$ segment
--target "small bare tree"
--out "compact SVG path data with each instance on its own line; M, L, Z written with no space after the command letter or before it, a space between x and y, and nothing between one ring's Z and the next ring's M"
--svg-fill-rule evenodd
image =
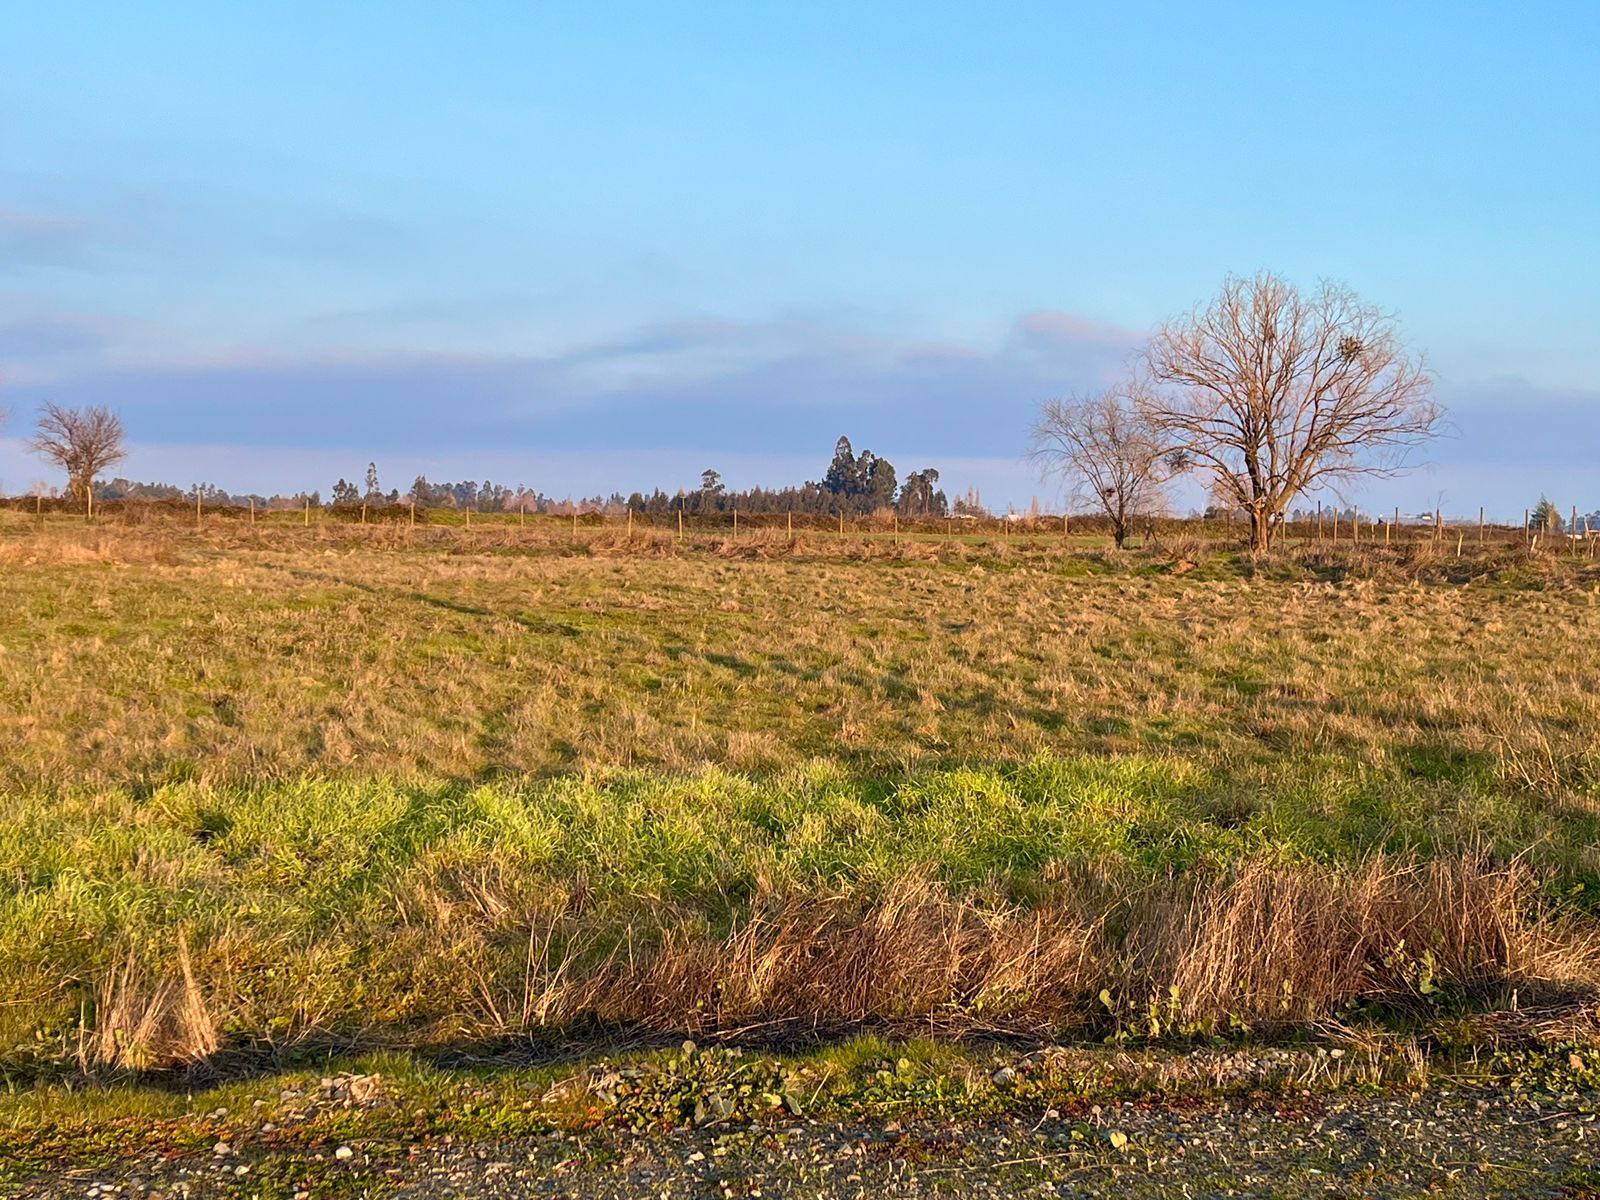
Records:
M33 451L66 471L69 496L91 503L93 482L100 473L126 458L124 427L116 414L99 405L77 410L47 402L40 418L32 445Z
M1165 504L1163 485L1170 473L1162 445L1142 413L1137 386L1125 384L1098 392L1045 402L1033 430L1030 458L1044 473L1060 475L1077 495L1086 495L1109 519L1115 544L1121 550L1135 518L1152 514Z
M1421 359L1407 354L1393 316L1365 303L1344 285L1324 281L1308 296L1275 274L1264 272L1250 278L1228 276L1215 300L1164 326L1148 345L1143 362L1153 387L1141 394L1140 409L1164 443L1188 466L1209 472L1215 492L1241 508L1249 517L1252 554L1265 553L1291 502L1303 492L1365 475L1387 475L1403 469L1407 452L1436 433L1443 417L1432 397L1432 378Z

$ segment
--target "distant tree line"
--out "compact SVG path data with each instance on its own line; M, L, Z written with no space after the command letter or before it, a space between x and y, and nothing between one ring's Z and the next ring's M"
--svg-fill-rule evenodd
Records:
M814 515L864 515L887 510L909 519L945 517L950 512L946 494L937 488L940 473L932 467L910 473L901 484L892 462L865 449L857 456L848 437L839 437L834 454L821 482L812 481L779 489L756 487L743 491L728 491L718 471L706 469L697 489L669 494L657 489L648 494L633 492L626 502L634 511L649 515L667 515L681 510L690 515L737 512L753 515L783 513Z
M822 481L774 489L757 486L743 491L729 491L716 469L703 471L698 487L668 492L661 489L560 500L542 492L488 481L434 482L419 474L403 498L398 491L383 492L374 464L369 464L363 486L340 478L334 485L329 499L336 507L413 503L419 507L489 512L522 511L530 513L564 515L573 511L631 511L649 516L702 515L738 512L750 515L781 513L854 516L889 510L909 519L945 517L952 511L947 497L938 487L939 472L931 467L912 472L901 483L892 462L865 449L858 456L847 437L840 437ZM969 508L979 507L975 492L965 499Z
M193 505L197 499L206 507L243 507L251 504L263 510L300 508L307 503L314 507L321 507L322 497L318 491L268 495L250 492L233 492L211 483L201 483L185 486L168 483L135 481L118 476L108 480L95 481L92 491L96 501L133 501L179 503Z
M987 515L975 490L957 499L953 507L939 485L940 473L932 467L911 472L901 481L892 462L866 449L856 454L848 437L841 436L820 482L808 481L798 486L729 491L716 469L704 470L698 486L669 493L660 489L561 500L536 490L484 480L434 482L419 474L405 493L382 487L376 462L369 462L360 483L340 477L333 485L327 501L336 508L381 508L405 504L420 508L566 515L575 511L623 513L627 511L654 516L738 513L856 516L892 512L908 519L933 519L951 515ZM199 504L210 507L253 506L264 510L323 506L321 491L286 494L234 493L207 482L185 485L96 476L125 457L123 426L114 414L103 408L74 410L48 405L41 420L34 449L67 472L67 497L80 500Z

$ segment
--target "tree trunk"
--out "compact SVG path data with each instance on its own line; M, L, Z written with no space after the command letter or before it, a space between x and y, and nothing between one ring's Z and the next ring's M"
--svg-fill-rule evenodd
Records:
M1248 510L1250 522L1250 548L1252 556L1258 557L1267 554L1270 550L1270 544L1273 527L1268 514L1263 510L1252 508Z

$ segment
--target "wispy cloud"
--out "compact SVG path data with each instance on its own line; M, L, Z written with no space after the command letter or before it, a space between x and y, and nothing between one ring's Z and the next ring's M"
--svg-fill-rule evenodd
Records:
M9 264L11 268L43 266L76 266L83 262L88 250L106 237L108 231L99 221L78 215L0 208L0 264Z
M69 357L79 364L99 356L113 341L119 323L100 314L45 312L22 316L9 315L0 309L0 363L21 362L30 364Z
M133 323L103 312L73 310L54 307L34 294L0 292L0 388L8 389L22 384L44 386L65 373L80 376L103 368L116 345L133 329Z
M1023 336L1074 344L1099 345L1113 349L1130 350L1143 340L1145 333L1070 312L1050 310L1037 310L1023 315L1017 322L1017 329Z
M1595 447L1600 445L1600 390L1560 389L1539 386L1519 377L1504 378L1465 384L1446 383L1440 388L1451 417L1452 431L1434 454L1437 458L1523 469L1533 480L1543 467L1581 466L1593 472L1595 465Z
M632 449L694 447L740 453L780 453L846 432L882 443L898 439L920 452L1009 453L1041 396L1100 381L1119 366L1122 351L1094 329L1081 340L1059 323L1042 343L1036 330L1021 323L997 345L926 344L796 318L744 323L695 317L653 325L613 339L542 356L413 354L296 356L281 350L213 352L200 361L143 367L98 368L53 381L51 392L72 402L113 404L125 411L130 427L160 439L326 446L505 445ZM49 349L37 328L29 351L38 356Z

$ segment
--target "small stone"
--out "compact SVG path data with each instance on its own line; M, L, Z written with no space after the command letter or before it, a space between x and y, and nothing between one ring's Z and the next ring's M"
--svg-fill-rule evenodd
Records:
M1016 1074L1013 1068L1006 1066L1001 1066L992 1076L993 1082L997 1085L1003 1086L1011 1083L1015 1080Z
M214 1154L220 1157L229 1155L232 1151L230 1143L226 1141L218 1141L213 1148Z
M335 1158L342 1161L347 1160L353 1157L354 1153L353 1149L347 1145L341 1145L335 1151Z

